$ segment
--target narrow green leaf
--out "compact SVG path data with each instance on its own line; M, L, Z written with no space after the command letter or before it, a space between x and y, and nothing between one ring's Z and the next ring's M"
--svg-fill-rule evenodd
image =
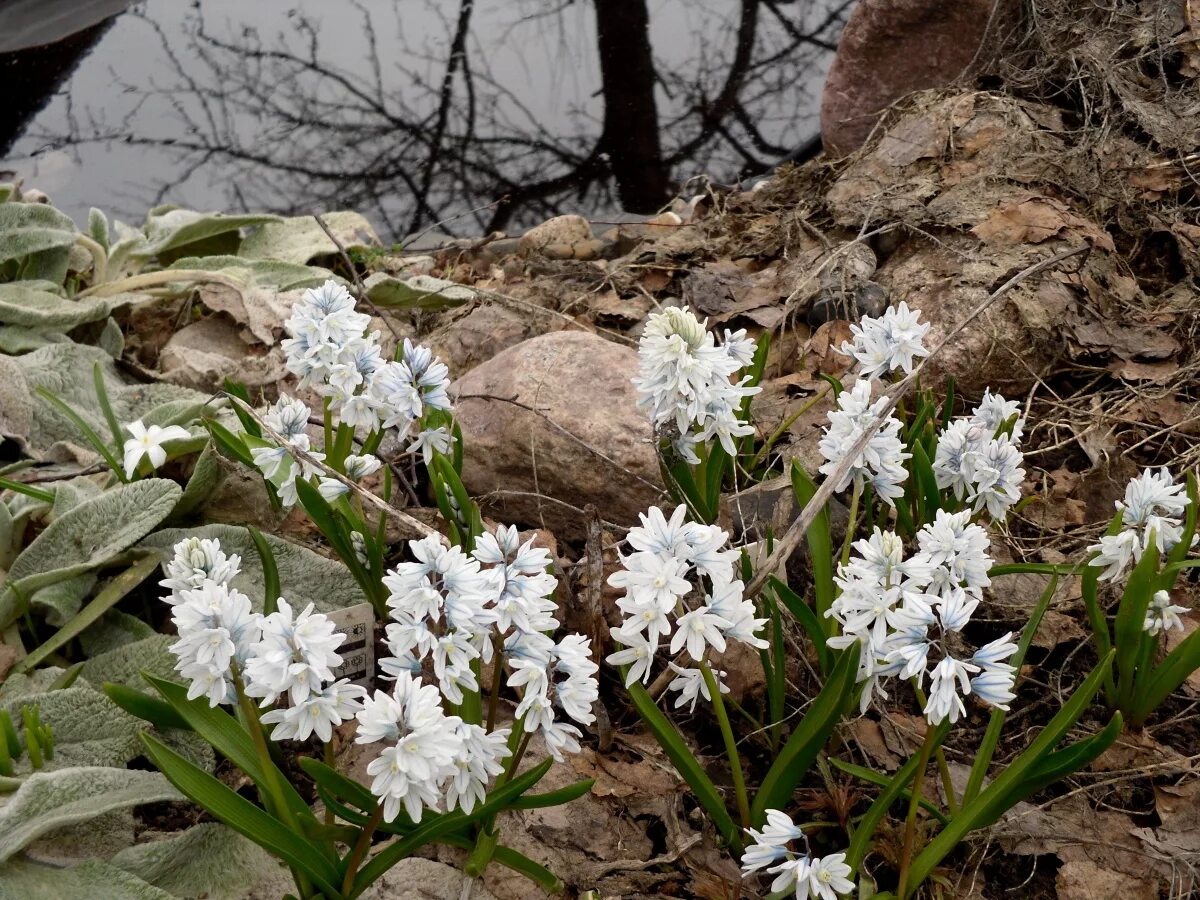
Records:
M110 402L103 378L103 372L100 362L96 361L93 368L93 380L98 402L113 438L113 445L119 453L124 443L124 432Z
M160 560L157 554L151 554L137 561L122 573L111 580L86 606L45 642L23 658L13 667L13 671L28 672L81 633L148 577L158 567Z
M760 825L764 822L767 810L786 808L795 789L827 742L834 728L850 702L857 677L860 646L856 643L840 654L825 685L809 707L799 724L782 747L762 781L751 807L751 816L753 824Z
M1144 622L1149 604L1157 588L1160 556L1152 528L1149 533L1149 545L1129 577L1114 619L1113 631L1114 637L1117 696L1122 708L1129 709L1134 699L1137 680L1137 664L1146 644L1155 642L1155 638L1144 631Z
M206 420L204 423L214 442L222 452L251 469L257 471L252 455L244 441L215 420Z
M25 495L45 503L53 503L55 495L53 491L43 489L6 478L0 476L0 490L8 490Z
M238 403L232 403L232 408L245 432L256 438L262 439L262 432L259 423L243 408ZM243 402L249 407L253 406L250 396L245 384L227 377L224 381L224 388L227 393Z
M635 681L628 687L628 693L636 708L642 721L650 730L678 772L693 790L698 801L711 818L717 830L729 845L736 847L741 845L741 832L730 815L720 794L671 721L663 714L641 684Z
M1027 779L1042 759L1047 756L1086 710L1103 683L1106 670L1111 666L1113 654L1111 650L1097 665L1025 751L1001 772L991 784L981 792L974 802L961 808L951 821L921 852L913 862L910 872L910 885L915 887L923 882L937 865L972 831L998 819L1008 807L1006 802Z
M876 830L886 815L891 806L908 793L908 785L914 780L920 760L920 754L914 754L892 775L888 785L879 795L857 823L848 848L846 861L855 871L859 869L869 850ZM937 727L935 742L939 745L949 731L950 723L945 721Z
M533 809L553 807L571 802L587 794L594 784L594 779L585 779L557 790L533 794L524 795L509 805L508 809Z
M494 848L492 858L501 865L525 876L536 883L546 892L552 894L557 894L562 892L564 888L563 884L553 872L524 855L504 845L498 845Z
M375 797L367 788L318 760L308 757L301 756L298 761L301 768L318 786L337 799L347 801L368 814L374 811L377 804Z
M1138 728L1159 705L1163 703L1190 675L1200 667L1200 629L1196 629L1176 646L1152 672L1149 677L1140 683L1132 704L1130 724Z
M832 653L827 646L824 627L814 612L802 598L776 577L772 575L768 579L768 585L773 595L783 604L802 626L812 642L817 653L822 674L828 674L833 662Z
M428 823L422 822L418 828L410 834L392 843L376 854L359 872L347 899L352 900L399 861L426 844L439 840L444 836L461 831L472 823L482 821L508 807L514 800L532 787L549 771L554 760L548 759L507 784L493 791L481 806L477 807L469 817L460 811L439 816Z
M288 807L301 819L316 819L311 810L281 771L269 773L265 770L251 737L235 718L219 707L210 707L204 698L189 700L184 686L144 673L143 677L185 721L189 727L203 737L219 752L245 773L262 790L267 791L271 776L279 784Z
M119 684L108 682L102 686L104 693L119 707L132 715L153 725L157 728L171 728L191 731L191 726L171 705L136 689Z
M1003 725L1007 715L1005 710L997 708L992 711L987 728L971 770L962 800L963 806L969 803L978 795L999 742ZM1036 604L1018 642L1018 648L1008 663L1019 673L1028 650L1058 586L1058 576L1054 574Z
M122 466L118 461L111 450L98 434L73 408L44 387L37 387L34 393L53 406L76 426L96 451L104 460L119 480L123 482L127 480Z
M826 619L825 614L832 606L834 598L834 551L832 542L830 514L827 503L814 520L806 535L814 586L815 612L822 629L827 636L834 635L836 624L833 619ZM817 491L817 486L797 460L792 460L791 479L794 494L799 508L806 507Z
M247 530L254 544L259 556L263 574L264 585L263 604L263 611L266 616L276 612L277 601L280 596L280 581L278 568L274 554L262 533L255 527L247 524Z
M343 896L335 886L338 879L336 867L330 863L321 848L290 830L275 818L236 793L214 777L198 768L148 733L142 732L140 737L151 760L175 787L219 820L283 860L290 866L305 873L332 900Z
M868 768L835 758L830 757L829 761L835 768L870 784L886 788L891 786L894 776L887 776ZM942 824L947 824L949 820L936 805L923 798L918 801L919 805ZM905 789L902 794L905 799L910 797L911 791Z

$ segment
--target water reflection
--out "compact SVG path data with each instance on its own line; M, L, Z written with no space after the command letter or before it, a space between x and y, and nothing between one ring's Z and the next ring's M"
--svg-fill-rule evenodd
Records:
M522 226L562 211L650 211L662 204L682 179L705 171L726 182L765 169L809 141L816 131L818 90L850 0L438 0L263 2L199 0L186 7L170 0L148 0L121 15L50 103L28 123L1 168L16 169L76 216L94 204L139 221L146 207L163 201L208 208L304 212L319 208L358 208L393 238L431 227L458 235Z

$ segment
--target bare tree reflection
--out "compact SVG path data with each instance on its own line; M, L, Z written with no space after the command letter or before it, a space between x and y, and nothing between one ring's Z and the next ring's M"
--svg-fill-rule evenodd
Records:
M170 199L173 186L204 170L219 166L230 207L294 212L336 207L357 208L398 237L440 222L449 233L475 232L535 221L568 209L651 211L668 199L673 181L703 171L735 175L764 170L816 130L799 93L807 76L832 49L850 0L725 0L723 13L689 4L686 17L700 51L683 64L654 49L646 0L592 0L603 105L602 120L574 109L571 129L548 125L493 69L488 58L506 35L479 25L478 0L426 1L425 16L438 16L446 39L435 46L416 45L403 27L413 2L382 6L351 0L363 34L363 66L352 71L322 54L320 26L300 11L288 13L288 30L267 41L256 31L212 27L199 4L189 18L185 47L146 12L134 12L157 37L172 68L167 83L119 85L115 88L166 101L175 120L166 138L140 126L138 109L118 123L106 125L92 112L70 116L65 133L36 135L55 147L116 140L170 152L178 167L169 184L157 186L155 203ZM519 0L503 7L516 25L540 21L546 29L584 0Z

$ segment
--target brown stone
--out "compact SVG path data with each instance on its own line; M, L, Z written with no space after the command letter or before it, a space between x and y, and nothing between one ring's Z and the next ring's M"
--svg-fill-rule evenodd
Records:
M883 110L898 99L913 92L948 85L958 80L970 68L986 38L992 43L1000 30L997 23L1010 20L1014 0L860 0L852 13L839 42L837 53L824 87L821 108L822 139L827 153L840 156L854 151L865 141Z
M603 519L620 524L634 524L638 512L661 500L659 470L648 417L636 405L636 392L630 380L637 368L636 351L588 332L561 331L535 337L503 351L470 371L453 385L456 419L463 432L465 485L490 514L504 521L548 528L561 537L578 538L585 530L581 509L592 503Z

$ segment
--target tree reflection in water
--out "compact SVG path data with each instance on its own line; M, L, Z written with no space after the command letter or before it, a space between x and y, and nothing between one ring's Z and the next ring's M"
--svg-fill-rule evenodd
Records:
M156 21L154 4L130 10L167 60L147 83L115 83L110 90L138 97L114 124L95 110L74 110L52 124L37 119L26 137L43 146L76 148L116 141L168 154L174 166L146 202L170 202L176 187L203 172L224 192L210 206L295 213L320 208L357 208L394 238L429 228L460 234L523 226L563 211L652 211L668 199L678 181L703 171L730 180L767 169L813 137L817 129L816 94L851 0L666 0L652 6L645 0L435 0L384 3L350 0L335 4L344 36L348 16L356 17L362 48L355 66L344 65L345 47L328 54L329 27L296 5L279 32L265 38L259 29L206 19L204 2L189 11L182 34ZM522 71L526 49L538 43L553 49L558 59L550 71ZM544 95L560 96L578 90L565 110L545 111ZM156 102L162 108L151 128L143 119Z

